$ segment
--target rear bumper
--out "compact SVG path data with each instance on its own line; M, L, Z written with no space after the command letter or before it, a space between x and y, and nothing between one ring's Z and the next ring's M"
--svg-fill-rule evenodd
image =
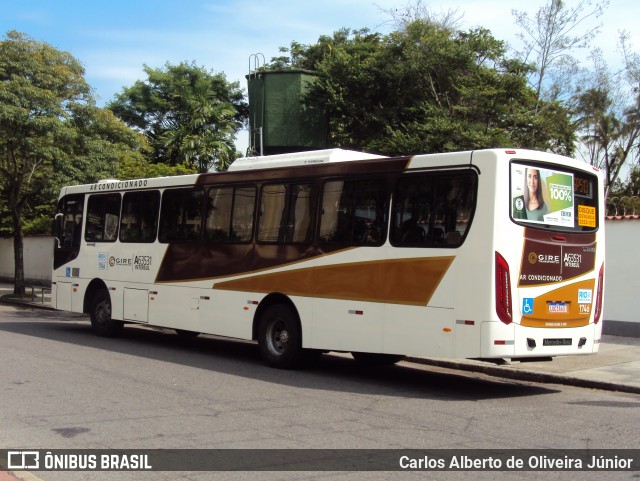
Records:
M596 353L599 349L602 329L602 323L588 325L580 327L558 328L541 328L527 327L515 324L506 325L500 322L484 322L482 328L481 358L533 358L588 354Z

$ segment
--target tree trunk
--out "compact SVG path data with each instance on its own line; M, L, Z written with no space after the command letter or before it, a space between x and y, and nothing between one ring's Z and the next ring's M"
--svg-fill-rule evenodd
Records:
M22 296L24 293L24 278L23 235L21 219L21 212L16 209L11 209L12 213L12 218L14 230L14 236L13 240L14 248L15 272L14 291L14 295L18 295Z

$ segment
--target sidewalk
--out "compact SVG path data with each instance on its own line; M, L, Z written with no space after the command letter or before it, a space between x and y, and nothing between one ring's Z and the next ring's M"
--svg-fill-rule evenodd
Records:
M510 364L498 366L487 362L470 360L459 360L424 358L410 358L408 361L450 369L484 373L492 376L533 382L568 385L640 394L640 338L604 335L598 354L590 355L558 357L549 362L514 362ZM30 288L22 299L13 297L13 284L0 283L0 303L40 309L51 309L51 292L45 292L43 297L38 291L32 297Z
M25 295L21 298L13 295L14 288L12 283L0 282L0 302L5 304L28 305L44 309L53 309L51 305L51 294L50 287L40 286L34 286L33 290L30 285L25 288Z

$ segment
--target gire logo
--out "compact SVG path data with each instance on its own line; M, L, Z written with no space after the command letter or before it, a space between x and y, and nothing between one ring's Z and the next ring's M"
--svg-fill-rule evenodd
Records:
M542 254L536 254L535 252L531 252L528 256L529 263L532 264L540 263L545 264L560 264L560 255Z

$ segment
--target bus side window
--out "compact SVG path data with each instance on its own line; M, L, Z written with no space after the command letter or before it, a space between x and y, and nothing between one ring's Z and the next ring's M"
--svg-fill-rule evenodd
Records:
M222 188L212 188L208 190L205 220L205 239L216 242L250 242L252 238L256 191L255 187L226 187Z
M160 225L158 237L160 242L183 241L193 241L201 239L202 229L202 219L204 192L200 189L168 189L163 192L161 204Z
M54 234L57 240L54 252L54 268L56 269L64 264L73 260L78 256L81 246L84 203L85 194L74 194L63 197L59 202L58 207L59 215L56 215L56 220L54 224Z
M212 241L223 242L230 240L231 220L233 201L233 188L212 188L208 190L207 200L207 204L205 220L205 238Z
M475 207L477 185L476 174L468 172L449 174L430 173L426 174L407 174L398 180L394 201L391 240L393 245L413 247L457 247L461 245L468 230Z
M283 184L267 185L262 187L259 215L260 216L259 223L257 240L260 242L274 243L283 240L280 234L283 224L286 224L287 218L285 207L287 199L287 186Z
M158 212L160 201L160 195L159 191L145 191L141 192L129 192L125 193L123 200L122 214L120 232L120 240L123 242L137 242L150 243L155 241L158 222Z
M341 214L341 206L340 201L344 185L344 181L332 181L326 183L324 186L322 200L322 214L320 226L320 238L323 242L330 243L339 240L338 227L339 218Z
M351 180L328 181L323 188L322 209L322 215L320 225L320 240L327 243L341 243L351 245L382 245L386 237L386 215L388 194L384 179L359 179Z
M82 196L69 196L64 200L63 215L62 240L61 244L63 248L75 249L79 249L81 241L82 223L84 200Z
M111 193L109 194L99 194L90 196L88 200L87 211L87 219L85 233L85 240L88 242L114 242L118 236L118 229L120 210L121 195L117 193Z
M258 233L258 241L270 243L303 243L310 242L312 237L312 197L313 190L311 184L270 184L263 187L262 191L260 211L260 219Z
M256 187L244 187L234 189L234 201L231 231L231 237L234 242L250 242L253 235L253 228L255 212L256 191Z

